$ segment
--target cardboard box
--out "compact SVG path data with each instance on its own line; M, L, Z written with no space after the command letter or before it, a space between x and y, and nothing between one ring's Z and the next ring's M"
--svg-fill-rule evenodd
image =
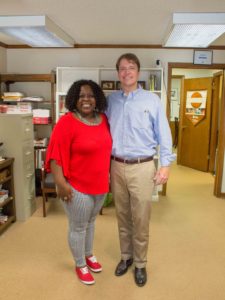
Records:
M33 117L33 124L51 124L51 118L49 117Z

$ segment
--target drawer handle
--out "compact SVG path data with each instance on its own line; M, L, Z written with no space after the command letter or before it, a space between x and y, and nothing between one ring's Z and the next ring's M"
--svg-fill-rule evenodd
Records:
M27 156L31 154L31 151L27 151L25 154L26 156L27 154Z
M33 176L33 173L30 173L26 175L26 178L29 178Z
M26 127L25 132L30 132L30 130L31 129L27 128Z

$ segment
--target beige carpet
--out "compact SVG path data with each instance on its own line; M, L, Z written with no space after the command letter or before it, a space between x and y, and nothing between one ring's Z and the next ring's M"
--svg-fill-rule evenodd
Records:
M225 300L225 200L212 197L213 189L213 176L186 168L174 165L168 187L167 197L161 197L159 202L154 202L152 206L151 235L148 259L148 282L145 287L139 288L134 283L132 270L120 278L113 276L115 267L120 258L116 221L114 207L104 208L104 216L98 216L96 224L95 253L103 265L104 269L102 273L95 275L96 282L95 286L85 286L77 280L73 270L73 262L67 244L67 221L59 201L51 200L48 209L47 219L42 217L41 207L27 222L17 222L8 228L0 238L0 299L13 300L53 300L91 299L168 300Z

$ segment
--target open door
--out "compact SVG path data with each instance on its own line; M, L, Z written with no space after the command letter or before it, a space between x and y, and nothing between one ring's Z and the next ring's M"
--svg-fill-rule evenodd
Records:
M219 125L219 116L218 118L219 112L219 108L221 105L222 90L222 86L223 72L221 71L214 74L213 75L212 96L212 103L211 122L210 153L209 168L209 172L215 174L216 170L216 159L218 148Z
M208 133L208 144L210 142L208 153L210 153L210 160L208 160L208 170L214 170L213 172L215 176L214 189L214 195L217 197L225 197L224 186L224 179L225 173L224 169L225 147L225 64L200 65L196 65L189 63L168 63L168 93L167 112L168 120L170 117L170 111L172 80L171 80L173 76L184 75L186 71L189 76L189 71L196 70L197 76L200 69L202 74L206 70L205 77L211 77L213 71L214 81L216 77L220 77L220 82L215 81L212 88L211 99L207 97L207 101L212 101L211 105L206 104L206 117L211 116L211 134ZM182 129L183 126L187 125L183 122L185 105L183 102L186 97L181 97L180 106L180 115L177 157L177 164L180 164L179 158L184 151L189 152L188 145L186 149L185 149L183 140L181 147L182 134L186 128ZM205 134L203 126L202 135L200 134L201 139L197 142L199 146L195 148L202 150L201 153L207 157L207 151L201 149L208 147L203 147L202 140L207 140L202 138ZM214 99L218 99L218 93L219 95L219 100L218 107L215 107ZM163 195L166 195L167 183L163 187ZM203 125L203 120L197 124L198 126ZM196 90L200 90L200 86L198 86ZM196 161L199 158L193 157ZM182 85L181 92L183 89L184 85ZM186 93L182 92L182 96ZM205 130L207 133L207 125ZM195 80L201 80L200 79L193 79ZM205 89L203 85L202 89ZM186 86L185 89L187 91ZM218 89L219 86L219 93Z
M180 116L180 123L179 130L182 131L179 135L180 139L178 153L178 160L179 164L202 171L208 172L209 166L210 137L211 115L212 82L212 78L193 78L184 80L183 98Z

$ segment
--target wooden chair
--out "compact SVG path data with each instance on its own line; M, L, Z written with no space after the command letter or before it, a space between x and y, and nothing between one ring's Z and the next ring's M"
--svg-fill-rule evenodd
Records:
M47 173L44 168L45 155L43 155L43 165L41 169L41 188L42 192L43 210L43 217L46 217L46 203L48 200L48 195L51 194L56 194L56 186L54 182L53 175L52 173ZM46 154L46 151L45 152Z

